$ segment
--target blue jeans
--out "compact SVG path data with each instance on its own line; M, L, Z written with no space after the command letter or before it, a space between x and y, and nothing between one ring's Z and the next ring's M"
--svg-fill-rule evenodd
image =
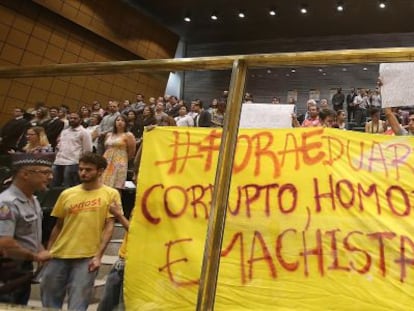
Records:
M75 165L53 165L53 178L51 186L54 187L60 187L62 186L67 187L71 187L79 184L80 182L78 170L78 164L73 164Z
M97 271L91 272L88 271L88 266L91 258L73 259L58 259L54 258L47 264L42 272L40 283L42 305L46 308L62 309L66 292L68 293L68 310L78 310L80 311L87 310L93 290L94 285L94 281L97 275Z
M107 277L105 285L104 294L99 304L97 311L111 311L116 310L121 311L125 310L124 302L123 297L123 290L124 268L125 262L123 259L119 258L112 268Z

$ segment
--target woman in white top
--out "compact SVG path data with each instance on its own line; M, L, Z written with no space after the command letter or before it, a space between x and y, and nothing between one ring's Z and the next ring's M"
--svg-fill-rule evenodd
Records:
M184 105L182 105L179 110L178 113L179 115L173 119L175 120L177 126L193 127L194 125L194 121L192 117L188 115L188 108Z

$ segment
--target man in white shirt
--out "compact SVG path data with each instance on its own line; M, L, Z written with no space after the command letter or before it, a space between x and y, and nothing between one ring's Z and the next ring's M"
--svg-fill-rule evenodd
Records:
M86 152L92 152L92 141L91 136L81 124L80 114L76 113L71 113L69 119L69 128L62 130L56 150L57 150L56 157L53 167L53 177L52 186L57 187L61 186L68 187L74 186L80 183L78 172L78 163L81 156Z

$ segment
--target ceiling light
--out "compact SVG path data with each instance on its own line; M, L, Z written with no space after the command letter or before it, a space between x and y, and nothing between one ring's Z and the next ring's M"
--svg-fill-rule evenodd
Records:
M368 69L369 68L365 67L364 66L363 71L367 71Z
M269 15L274 16L276 15L276 13L275 9L270 9L269 11Z
M337 7L336 8L338 12L343 12L344 10L344 6L343 1L342 3L341 1L337 3Z
M379 8L383 9L386 8L386 1L379 1Z
M241 18L245 18L245 13L242 11L241 10L238 14L238 17Z
M321 68L318 69L319 72L323 72L323 69Z
M326 76L328 74L325 72L323 72L323 76Z
M347 71L347 68L342 68L342 71L345 72Z
M308 9L306 5L302 5L300 9L300 12L303 14L307 14L308 13Z
M191 17L188 15L187 14L184 18L184 21L187 22L191 22Z
M218 16L216 12L214 12L212 13L210 18L213 20L218 20Z
M291 72L294 73L296 72L296 69L291 69Z

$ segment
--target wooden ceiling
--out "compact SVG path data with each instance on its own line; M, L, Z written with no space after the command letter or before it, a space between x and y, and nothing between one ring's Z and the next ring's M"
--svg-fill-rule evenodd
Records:
M230 41L247 41L283 38L317 37L321 36L381 33L414 32L414 0L386 0L386 9L379 8L379 0L343 0L344 12L336 11L337 0L217 0L124 0L145 13L153 17L177 34L188 43L204 43ZM308 14L300 14L301 5L307 5ZM241 20L237 15L240 10L244 11L247 16ZM209 18L213 12L217 12L218 20L214 21ZM189 13L192 22L185 22L184 18ZM275 9L276 15L272 16L268 13L271 8Z

